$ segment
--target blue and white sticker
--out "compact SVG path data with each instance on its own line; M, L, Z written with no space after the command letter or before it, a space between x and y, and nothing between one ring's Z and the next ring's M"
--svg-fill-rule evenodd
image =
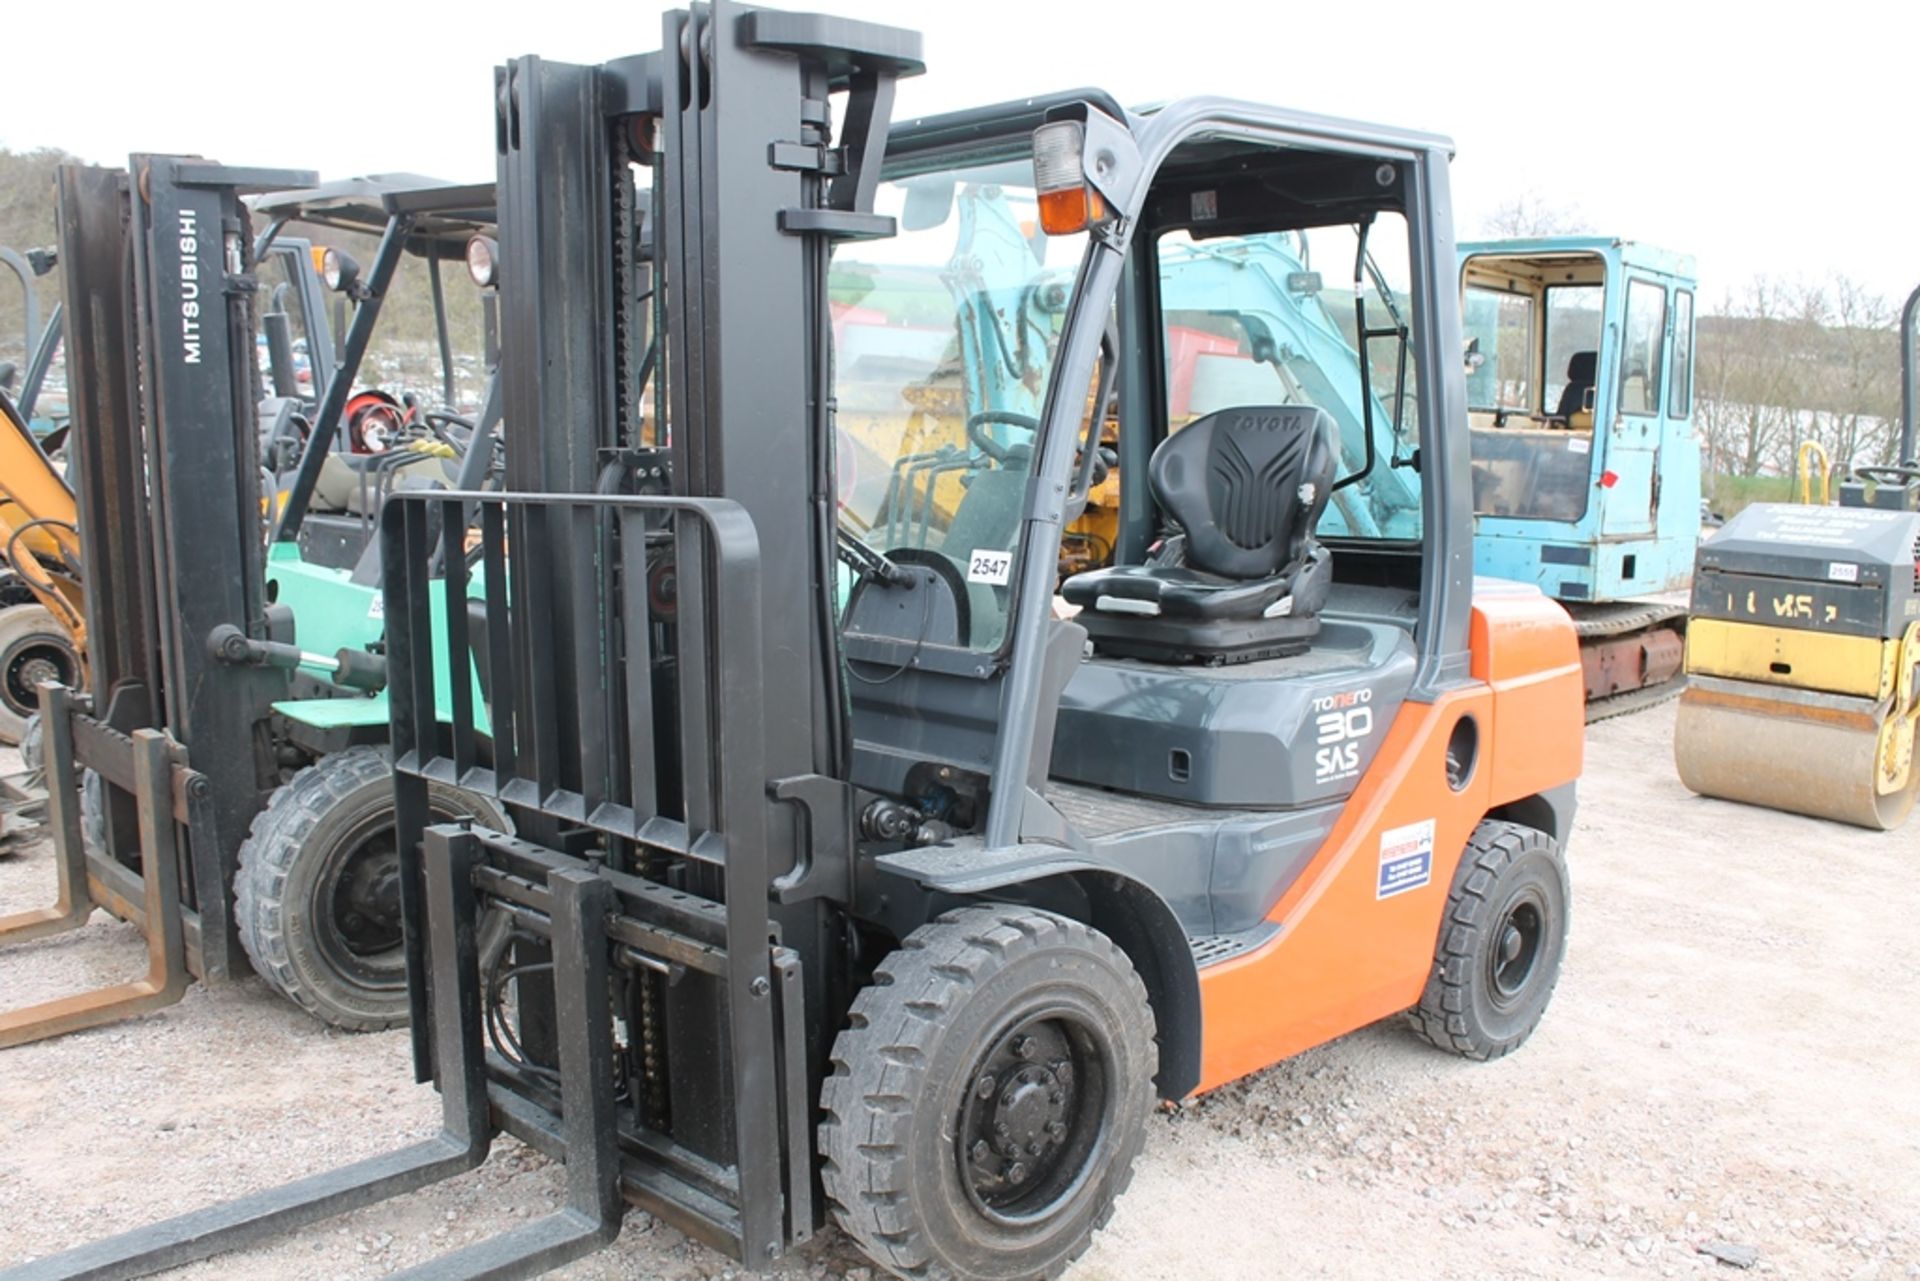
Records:
M1431 879L1435 828L1435 820L1430 819L1382 832L1376 898L1381 900L1428 885Z

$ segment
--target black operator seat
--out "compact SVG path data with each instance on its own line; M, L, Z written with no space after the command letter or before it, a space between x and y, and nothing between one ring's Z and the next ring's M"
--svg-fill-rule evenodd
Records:
M1181 529L1148 564L1108 568L1075 575L1062 585L1063 596L1083 609L1077 620L1086 626L1097 652L1164 662L1244 662L1302 652L1319 629L1318 615L1331 585L1331 555L1312 534L1330 496L1339 448L1336 424L1324 410L1308 405L1239 406L1205 415L1169 436L1151 455L1148 478L1159 506Z
M1595 385L1597 370L1597 352L1592 350L1573 352L1569 359L1567 371L1567 383L1563 391L1554 417L1566 419L1583 410L1586 395Z

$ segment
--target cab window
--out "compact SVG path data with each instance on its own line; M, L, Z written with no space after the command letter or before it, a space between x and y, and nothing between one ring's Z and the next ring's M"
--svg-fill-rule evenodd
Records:
M1629 282L1624 339L1620 365L1620 412L1625 415L1651 416L1659 413L1662 366L1662 342L1665 334L1666 312L1666 290L1658 284L1638 279Z
M1668 416L1675 419L1684 419L1690 414L1692 394L1692 367L1694 334L1693 311L1693 293L1683 290L1675 294L1675 317L1670 398Z
M1590 392L1597 372L1592 368L1600 348L1603 319L1604 288L1603 284L1554 284L1545 289L1545 305L1543 410L1552 413L1560 407L1570 386Z
M1418 471L1404 464L1418 441L1406 222L1398 213L1379 213L1366 233L1364 258L1360 226L1345 224L1290 231L1195 237L1182 229L1158 239L1167 427L1174 432L1208 412L1244 405L1312 405L1326 411L1339 430L1336 488L1315 532L1323 538L1419 539L1422 524ZM1364 299L1366 335L1360 334L1360 302ZM1354 288L1356 262L1363 285Z
M1527 295L1469 285L1466 291L1463 319L1467 350L1467 381L1469 409L1477 412L1532 411L1537 406L1532 387L1532 356L1535 338L1535 309L1533 299Z

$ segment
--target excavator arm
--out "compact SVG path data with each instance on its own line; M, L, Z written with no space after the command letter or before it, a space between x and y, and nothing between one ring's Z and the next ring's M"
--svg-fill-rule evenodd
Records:
M10 399L0 393L0 560L69 633L78 652L85 654L85 622L82 572L75 495L60 471L41 448Z

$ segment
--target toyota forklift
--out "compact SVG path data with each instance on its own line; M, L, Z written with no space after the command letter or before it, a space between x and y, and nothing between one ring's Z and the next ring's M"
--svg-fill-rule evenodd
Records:
M1426 1040L1473 1059L1507 1054L1536 1029L1566 945L1568 834L1582 752L1580 659L1561 608L1520 584L1476 594L1445 139L1208 97L1137 116L1089 89L889 126L896 81L923 69L918 36L893 28L719 2L665 15L661 50L590 67L522 57L496 73L507 490L394 494L382 510L386 638L415 1075L441 1091L442 1132L407 1148L17 1268L8 1277L135 1276L228 1251L472 1168L503 1132L566 1164L563 1208L408 1272L411 1277L529 1277L612 1240L629 1204L759 1270L833 1220L885 1269L911 1277L1053 1278L1084 1250L1127 1184L1151 1105L1211 1089L1376 1020L1405 1013ZM1354 456L1314 402L1230 405L1168 431L1158 255L1163 242L1294 228L1336 231L1405 273L1406 326L1371 326L1405 358L1418 535L1377 541L1316 533L1334 487L1361 489L1394 459ZM982 438L957 506L911 547L870 541L835 476L835 407L854 377L894 377L894 396ZM835 364L829 297L891 263L949 262L970 202L1014 195L1034 217L1027 256L958 264L950 358L849 371ZM1060 533L1086 495L1099 386L1113 387L1139 456L1117 565L1067 580L1077 619L1052 617ZM1004 310L1025 337L998 356L1042 393L1037 415L969 406L957 350L977 309ZM431 789L455 785L498 803L516 827L433 821ZM437 567L438 534L472 513L472 548ZM512 921L504 950L481 945L486 921Z

